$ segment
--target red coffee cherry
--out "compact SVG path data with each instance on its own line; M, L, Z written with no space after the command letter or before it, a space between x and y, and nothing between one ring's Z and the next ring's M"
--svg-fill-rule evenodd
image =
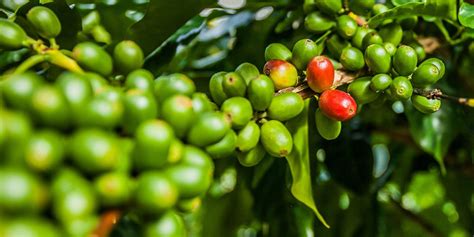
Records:
M271 78L275 86L275 89L278 90L297 85L298 79L298 74L296 68L292 64L288 62L283 60L275 59L276 60L271 60L267 62L264 66L264 73Z
M313 91L318 92L322 92L332 87L334 80L334 67L331 61L327 57L321 56L317 56L310 60L308 64L306 74L307 78L307 82L309 86Z
M356 115L357 109L357 105L354 99L348 93L338 90L325 90L319 98L319 107L322 112L327 116L335 120L340 121L345 121L350 119Z

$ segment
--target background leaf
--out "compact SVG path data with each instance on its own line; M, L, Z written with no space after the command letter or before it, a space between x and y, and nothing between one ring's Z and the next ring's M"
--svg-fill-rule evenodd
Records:
M209 6L216 1L208 0L185 0L179 1L179 3L172 1L150 0L146 14L141 21L132 26L128 33L128 38L138 43L142 48L146 56L147 55L160 45L187 21L200 12L204 7Z
M391 9L385 12L379 14L369 19L368 23L370 27L375 27L384 21L388 19L395 19L400 17L415 16L413 15L419 16L432 17L445 18L453 20L456 20L456 1L438 0L426 0L426 2L414 2L405 4Z
M445 171L445 167L443 159L446 154L451 143L458 134L461 129L460 125L463 124L453 107L449 104L443 104L440 110L431 114L424 114L414 109L412 105L407 103L405 107L405 113L409 122L410 132L415 141L423 150L432 155L433 155L439 164L444 174Z
M295 118L291 120L287 123L287 127L292 134L294 144L292 152L286 157L289 165L293 180L291 187L291 192L295 198L303 203L310 208L311 208L323 225L329 228L329 226L319 212L314 201L313 197L311 181L311 175L309 159L308 136L308 110L309 100L306 100L305 108L303 112Z
M461 1L458 17L459 17L459 22L463 25L470 28L474 28L474 5Z

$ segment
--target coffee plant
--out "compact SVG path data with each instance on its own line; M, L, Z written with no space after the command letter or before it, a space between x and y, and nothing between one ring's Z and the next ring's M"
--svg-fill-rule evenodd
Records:
M82 237L287 236L393 236L468 237L474 234L474 122L474 67L474 2L448 0L290 0L182 1L24 0L16 1L2 0L0 8L0 237L49 237L72 236Z

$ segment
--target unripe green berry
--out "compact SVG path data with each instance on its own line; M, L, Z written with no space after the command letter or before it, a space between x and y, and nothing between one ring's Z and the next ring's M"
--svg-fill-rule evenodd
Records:
M29 21L40 36L46 39L56 38L61 32L61 23L55 13L50 9L46 7L42 6L35 6L28 11L27 16L28 21Z

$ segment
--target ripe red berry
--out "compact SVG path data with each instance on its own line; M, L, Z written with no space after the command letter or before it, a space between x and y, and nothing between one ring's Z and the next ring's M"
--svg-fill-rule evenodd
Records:
M298 80L298 74L296 68L292 64L288 62L283 60L275 59L276 60L271 60L267 62L264 66L264 73L271 78L275 86L275 89L279 90L296 85Z
M306 74L307 78L307 82L309 86L313 91L318 92L322 92L332 87L334 79L334 67L331 61L327 57L321 56L317 56L312 58L308 64Z
M350 119L356 115L357 109L357 105L354 99L348 93L338 90L325 90L319 98L319 107L322 112L327 116L335 120L341 121L345 121Z

